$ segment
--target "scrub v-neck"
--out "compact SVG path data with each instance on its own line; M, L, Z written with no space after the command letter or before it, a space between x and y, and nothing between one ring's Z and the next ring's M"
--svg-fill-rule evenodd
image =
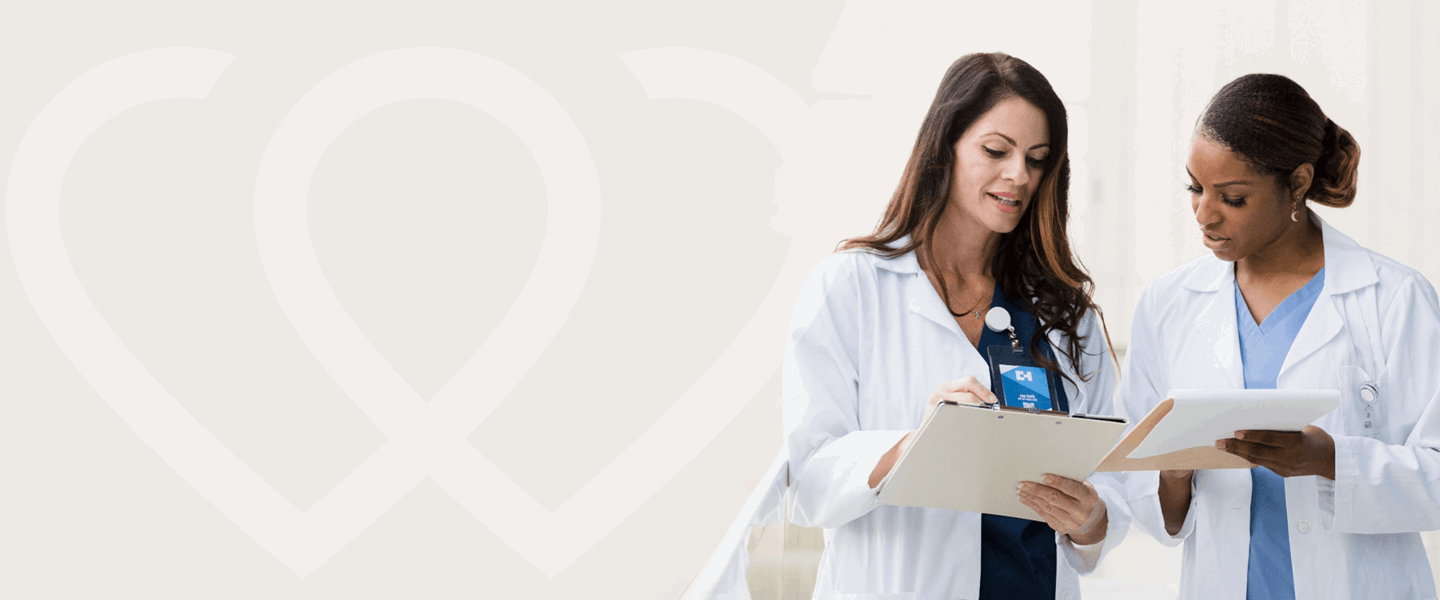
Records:
M1295 596L1292 559L1289 547L1288 513L1285 501L1285 483L1283 478L1263 466L1251 469L1252 481L1249 557L1247 569L1247 600L1293 600ZM1299 331L1323 287L1324 271L1323 267L1309 282L1280 302L1261 323L1256 323L1236 281L1234 290L1236 317L1245 389L1276 389L1279 372Z

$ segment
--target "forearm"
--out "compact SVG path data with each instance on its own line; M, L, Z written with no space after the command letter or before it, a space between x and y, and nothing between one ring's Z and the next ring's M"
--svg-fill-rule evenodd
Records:
M879 458L894 448L907 431L867 431L855 431L827 441L812 451L802 453L796 452L796 439L792 437L791 458L792 491L790 521L805 526L834 528L861 516L878 506L876 490L867 483Z
M1166 532L1172 536L1179 533L1186 519L1191 501L1191 492L1193 472L1180 476L1167 476L1163 471L1159 478L1158 494Z
M870 475L868 481L869 487L873 489L877 487L890 472L903 452L904 445L913 433L905 436L880 458Z

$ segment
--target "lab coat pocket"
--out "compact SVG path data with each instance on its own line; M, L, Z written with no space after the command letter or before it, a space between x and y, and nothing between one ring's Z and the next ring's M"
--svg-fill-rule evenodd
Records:
M1382 414L1383 401L1378 384L1361 366L1341 366L1338 372L1338 381L1341 398L1339 410L1343 426L1343 434L1368 437L1376 437L1382 430L1383 419Z

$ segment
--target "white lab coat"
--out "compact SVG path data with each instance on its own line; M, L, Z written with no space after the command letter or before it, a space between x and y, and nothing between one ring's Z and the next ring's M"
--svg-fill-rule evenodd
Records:
M1278 388L1320 388L1341 390L1340 408L1314 422L1336 440L1336 481L1314 476L1286 478L1285 491L1296 600L1361 599L1433 599L1436 593L1419 531L1440 528L1440 307L1433 287L1414 270L1360 246L1311 214L1322 227L1326 272L1322 290L1297 335L1278 375ZM1153 282L1137 306L1120 394L1121 406L1134 424L1173 388L1244 388L1235 309L1233 264L1207 255ZM1198 471L1194 477L1192 503L1181 531L1174 538L1165 533L1157 495L1158 472L1129 474L1130 502L1135 521L1166 545L1185 544L1180 599L1242 600L1246 593L1252 475L1245 469ZM1368 383L1378 390L1368 408L1360 390Z
M973 600L979 595L981 515L977 513L880 505L867 480L880 457L920 423L930 396L941 383L970 375L989 385L988 364L964 336L911 252L891 260L857 250L833 255L817 266L804 286L792 318L784 364L784 417L791 473L789 519L799 525L826 527L827 546L820 563L815 595L816 599L879 600ZM1108 549L1119 543L1128 527L1123 486L1112 476L1100 473L1090 479L1109 508L1109 531L1099 553L1077 554L1066 536L1058 536L1057 599L1079 598L1078 572L1089 572ZM1085 338L1084 373L1099 372L1078 387L1066 382L1071 411L1112 415L1115 375L1098 321L1089 313L1078 330ZM995 452L1063 452L1064 448L996 448ZM1052 335L1049 340L1055 349L1066 348L1064 336ZM1074 378L1075 368L1057 352L1063 370Z

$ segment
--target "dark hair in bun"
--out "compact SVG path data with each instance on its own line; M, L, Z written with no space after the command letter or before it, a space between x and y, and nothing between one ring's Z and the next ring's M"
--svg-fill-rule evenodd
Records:
M1356 193L1360 148L1351 134L1326 117L1318 105L1299 84L1284 76L1272 74L1250 74L1238 78L1226 85L1211 99L1199 121L1199 133L1208 139L1242 156L1260 172L1280 178L1282 185L1287 183L1291 173L1302 164L1309 163L1314 166L1314 178L1304 197L1320 204L1337 208L1351 205Z

